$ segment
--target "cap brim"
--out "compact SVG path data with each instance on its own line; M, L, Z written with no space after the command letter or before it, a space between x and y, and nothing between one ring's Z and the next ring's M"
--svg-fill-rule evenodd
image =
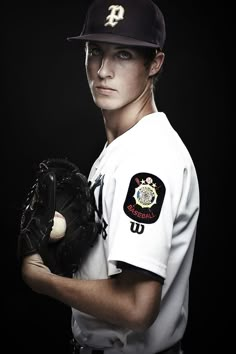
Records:
M138 46L154 48L160 48L160 45L148 42L137 40L129 37L125 37L111 34L86 34L88 35L84 35L72 37L68 37L67 40L71 40L92 41L103 42L107 43L122 44L130 46Z

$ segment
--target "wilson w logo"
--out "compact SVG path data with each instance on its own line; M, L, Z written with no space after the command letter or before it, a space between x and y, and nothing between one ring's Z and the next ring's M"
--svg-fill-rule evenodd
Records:
M131 226L130 229L133 233L142 234L144 231L144 225L137 223L131 222Z

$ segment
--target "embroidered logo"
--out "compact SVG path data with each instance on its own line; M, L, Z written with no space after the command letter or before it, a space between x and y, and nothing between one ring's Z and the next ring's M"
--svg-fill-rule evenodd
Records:
M113 27L117 25L119 21L124 19L124 15L125 11L123 7L120 5L111 5L108 9L110 12L110 16L109 14L106 18L107 22L103 25L106 27L106 26L110 26Z
M124 213L132 219L137 222L149 224L153 223L158 220L163 202L165 193L165 187L162 181L156 176L149 173L141 173L134 175L131 179L128 191L124 205ZM132 226L134 231L134 224L133 226Z

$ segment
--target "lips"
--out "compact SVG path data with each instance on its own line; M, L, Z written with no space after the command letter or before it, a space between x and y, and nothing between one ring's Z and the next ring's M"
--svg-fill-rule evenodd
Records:
M105 86L96 86L95 88L98 93L104 94L108 95L113 93L117 90L115 90L113 88Z

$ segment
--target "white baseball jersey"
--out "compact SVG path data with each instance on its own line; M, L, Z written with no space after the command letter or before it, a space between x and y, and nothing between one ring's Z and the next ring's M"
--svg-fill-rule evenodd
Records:
M143 117L137 124L113 141L110 145L106 145L91 169L89 177L93 185L98 209L98 213L104 227L98 241L91 251L82 267L75 276L82 279L104 279L123 271L117 267L117 262L124 262L156 274L164 279L160 311L156 320L150 328L143 333L139 333L104 322L76 310L72 308L72 330L75 337L81 344L104 349L106 354L152 354L163 350L171 346L183 337L187 322L188 310L189 276L192 264L197 222L199 211L199 188L195 168L189 153L179 136L173 128L164 113L158 112Z

